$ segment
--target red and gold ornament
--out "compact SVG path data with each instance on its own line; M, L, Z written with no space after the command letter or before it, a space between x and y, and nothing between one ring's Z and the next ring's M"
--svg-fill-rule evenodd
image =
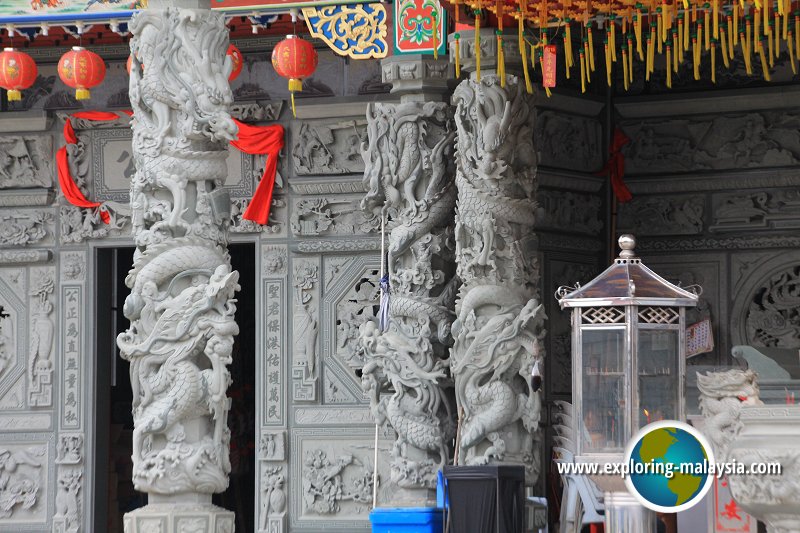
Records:
M279 75L289 80L288 87L291 94L291 99L293 116L296 116L295 110L294 93L302 91L302 80L313 75L318 63L318 55L312 44L296 35L288 35L285 39L278 43L272 52L272 63L275 70Z
M5 48L0 54L0 86L7 91L7 97L8 101L17 101L21 100L21 91L30 87L34 82L37 76L37 67L33 59L27 54L12 48Z
M77 100L85 100L90 98L90 89L100 84L104 80L106 69L105 64L100 56L82 47L76 46L62 56L58 64L58 74L62 81L69 87L76 89L75 96Z

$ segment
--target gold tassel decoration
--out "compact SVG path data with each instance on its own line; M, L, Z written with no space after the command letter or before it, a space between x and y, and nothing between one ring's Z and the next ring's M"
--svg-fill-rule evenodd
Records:
M774 57L775 51L774 42L772 37L772 33L777 33L771 31L771 33L767 36L766 40L768 41L768 49L769 61L770 67L774 67ZM772 22L770 19L769 24L770 30L772 30Z
M796 75L797 73L797 69L795 57L794 48L792 45L793 36L793 32L789 30L788 35L788 40L787 47L789 54L790 61L793 74Z
M438 54L439 46L438 39L439 35L438 18L438 13L434 10L432 13L432 31L433 49L434 60L438 59Z
M765 1L762 15L763 25L763 35L768 36L766 35L771 35L771 29L769 25L770 15L770 4L769 0Z
M589 62L588 39L584 39L584 54L586 57L586 75L587 83L591 83L591 69L589 63Z
M627 44L622 44L621 49L623 69L623 76L624 86L625 92L629 90L628 65L628 49Z
M663 51L662 43L663 27L663 17L662 8L658 7L656 10L656 14L657 22L656 26L657 44L657 52L662 55Z
M503 41L502 30L499 29L495 30L497 46L497 59L496 74L500 79L500 86L505 89L506 83L505 71L504 52L504 45Z
M752 21L749 14L745 16L746 24L746 42L745 53L747 57L745 61L749 60L752 52L753 40L753 34ZM750 74L749 70L747 74Z
M712 14L713 18L713 37L718 40L719 36L719 0L713 0L712 4L713 10Z
M790 41L788 34L789 20L791 5L791 0L786 0L785 3L784 11L782 14L782 24L783 22L782 31L784 41L787 41L787 46Z
M707 2L704 6L704 10L703 25L705 30L703 35L704 39L704 46L707 51L710 49L710 36L711 32L710 17L710 6ZM698 34L698 40L700 37Z
M641 61L644 61L645 57L643 52L642 37L642 11L641 13L642 4L637 2L636 7L635 23L634 28L637 44L637 52Z
M673 28L671 33L672 37L671 41L673 50L672 59L672 65L670 67L669 61L667 62L667 66L668 70L671 67L676 74L678 72L679 64L679 55L677 47L677 43L679 42L679 33L677 29Z
M734 44L734 38L733 31L734 33L733 22L733 18L730 14L727 17L727 49L731 59L732 59L733 50Z
M676 53L674 54L680 63L684 62L683 61L684 48L683 41L683 37L684 19L679 17L678 24L677 35L674 40L675 44L675 49Z
M738 45L739 27L739 4L734 0L732 9L733 37L733 44L731 47L731 54L733 54L733 45ZM730 57L733 58L733 56Z
M726 68L730 68L729 53L729 41L726 34L724 28L719 29L721 33L721 37L720 41L722 46L722 56L724 65Z
M672 88L672 70L670 65L671 61L672 51L671 53L672 45L672 41L668 40L666 43L666 84L667 88Z
M761 9L754 9L754 37L757 41L760 34L759 33L761 30Z
M479 82L481 81L481 56L480 49L481 51L480 38L480 10L476 9L474 12L475 18L475 34L474 43L476 54L475 52L476 74L476 81Z
M654 48L653 44L654 32L652 25L647 40L647 49L646 72L646 80L649 81L652 70L653 61L654 55Z
M758 52L760 57L763 75L764 79L769 82L771 78L767 61L765 54L763 39L758 41Z
M579 52L579 58L581 74L581 92L584 93L586 92L586 62L585 53L583 47Z
M775 13L773 29L774 37L774 59L779 57L780 53L780 43L781 27L780 16L776 11ZM782 2L782 0L778 0L778 4Z
M529 94L533 93L532 84L529 71L527 53L527 44L524 38L524 8L518 19L518 45L521 55L523 67L523 71L526 88L526 92Z
M612 58L609 45L608 39L604 39L604 47L606 68L607 80L607 85L611 88L612 80L611 76L612 68Z
M795 41L795 54L799 60L800 58L800 10L794 10L795 29L794 33ZM791 43L788 43L788 46L791 46Z
M574 56L572 47L571 24L571 19L566 17L565 22L566 28L564 42L566 68L567 80L570 76L570 70L573 65L574 67Z
M683 37L684 49L684 53L688 52L690 48L690 25L691 25L689 17L689 9L684 12L684 30Z
M455 74L456 78L460 78L461 73L460 56L460 34L456 31L453 36L454 40L455 70ZM453 0L454 11L455 21L455 27L458 28L460 20L460 0Z
M700 80L700 73L699 71L700 63L699 59L700 55L699 53L698 38L696 34L692 36L692 45L693 59L692 57L693 65L693 74L695 80Z
M746 72L748 75L752 75L752 68L750 52L747 41L743 33L739 38L741 50L745 63L746 68Z
M616 15L612 13L609 15L609 19L610 37L609 44L611 52L611 57L613 62L617 62L616 51L616 26L615 22Z
M593 41L592 26L590 21L587 26L588 50L588 58L590 69L593 73L595 70L595 62Z
M634 37L632 33L628 33L627 40L628 48L629 52L628 57L628 64L629 80L631 84L633 81L633 66L634 46L633 41L634 43Z
M711 49L710 53L711 57L711 76L712 84L716 84L716 46L717 40L712 38L711 43Z

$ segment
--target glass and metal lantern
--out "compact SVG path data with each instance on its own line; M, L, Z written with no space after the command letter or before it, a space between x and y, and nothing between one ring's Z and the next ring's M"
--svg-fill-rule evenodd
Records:
M573 416L577 457L614 460L623 454L626 444L641 427L662 419L683 420L686 343L685 308L696 306L701 290L696 286L683 288L670 283L645 266L634 254L635 240L632 235L622 235L619 240L621 252L612 265L588 284L574 288L561 287L555 292L561 308L572 308Z

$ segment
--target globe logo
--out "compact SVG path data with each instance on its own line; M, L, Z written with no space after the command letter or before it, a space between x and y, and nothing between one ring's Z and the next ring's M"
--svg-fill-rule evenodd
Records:
M682 422L666 420L650 424L642 428L627 445L625 456L625 461L628 471L625 481L628 490L646 507L658 512L671 513L683 511L693 506L701 500L712 486L714 476L712 470L714 463L713 452L707 440L694 427Z

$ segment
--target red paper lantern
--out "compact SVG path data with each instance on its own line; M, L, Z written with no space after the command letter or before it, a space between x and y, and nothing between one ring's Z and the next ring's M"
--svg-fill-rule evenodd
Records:
M12 48L5 48L0 54L0 87L7 90L7 97L9 101L17 101L21 100L21 90L29 88L34 82L37 76L37 67L34 61L28 54L16 50Z
M294 93L302 91L302 80L311 76L317 67L318 59L317 53L311 43L295 35L290 35L277 44L272 53L272 63L275 70L280 76L289 79L288 88L291 94L292 110L295 117Z
M227 51L227 55L231 58L232 66L232 70L229 76L229 81L235 80L239 75L243 67L243 57L239 49L234 45L230 44Z
M77 100L84 100L90 97L90 89L100 84L104 80L106 69L105 64L100 56L82 47L73 47L71 51L64 54L58 64L58 74L62 81L69 87L76 89L75 95Z

